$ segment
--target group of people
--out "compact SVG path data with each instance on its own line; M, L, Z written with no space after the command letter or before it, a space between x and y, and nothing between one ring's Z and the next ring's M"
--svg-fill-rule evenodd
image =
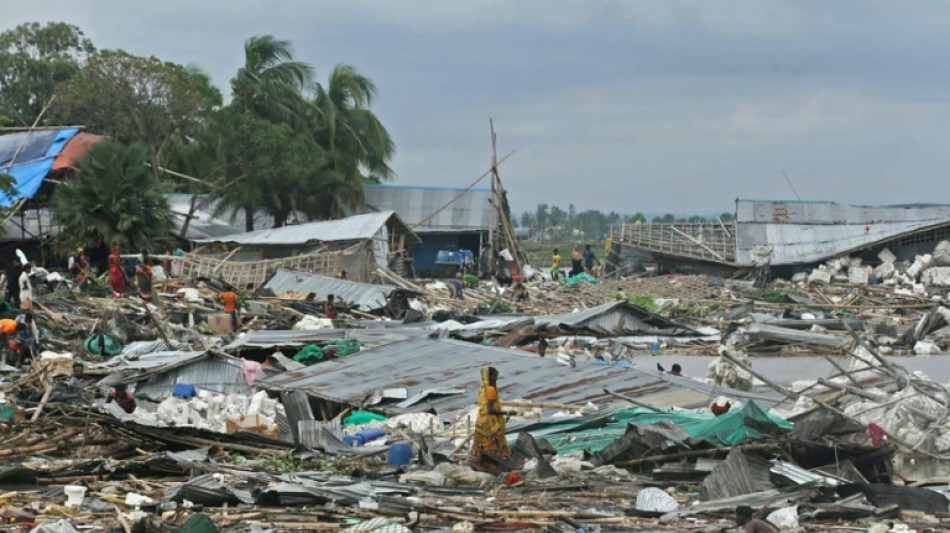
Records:
M123 264L119 246L114 246L108 257L108 276L114 299L125 297L130 281ZM142 250L140 257L136 258L134 273L134 281L139 293L139 297L146 301L152 301L152 260L147 250ZM69 257L67 266L71 279L80 285L88 278L90 263L83 247L77 247L74 254Z
M153 296L152 283L153 271L151 258L147 250L143 250L136 260L134 269L135 281L140 298L145 301L152 301ZM109 270L109 280L113 293L115 299L123 298L128 288L129 280L124 268L119 246L114 246L108 258Z
M575 244L571 250L571 269L566 277L573 277L579 274L584 273L596 277L599 273L596 264L599 263L590 245L585 245L583 253L580 251L579 246ZM551 275L554 280L560 279L563 275L561 267L561 262L562 258L557 248L554 248L552 258Z

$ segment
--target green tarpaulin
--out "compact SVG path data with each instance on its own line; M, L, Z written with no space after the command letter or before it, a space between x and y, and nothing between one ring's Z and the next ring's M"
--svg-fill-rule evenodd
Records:
M366 411L360 411L358 410L343 419L344 426L361 425L375 421L385 421L387 417Z
M562 454L585 450L596 452L601 450L624 435L629 423L654 424L665 420L672 422L686 433L695 442L706 442L715 446L731 446L761 440L766 436L786 433L791 430L792 424L784 419L770 414L751 401L740 408L735 408L718 417L710 413L695 413L687 411L656 412L643 408L635 408L619 410L614 413L613 420L604 427L573 432L568 426L561 432L545 436Z
M87 353L92 354L114 356L121 352L123 346L121 342L110 335L106 334L97 334L89 337L83 342L83 350Z
M598 279L591 276L585 272L581 272L572 277L566 278L563 283L571 284L575 284L581 282L585 282L593 284L599 283Z

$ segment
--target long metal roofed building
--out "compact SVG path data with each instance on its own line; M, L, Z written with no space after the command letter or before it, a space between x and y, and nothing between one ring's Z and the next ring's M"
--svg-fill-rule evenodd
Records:
M462 249L470 250L477 255L482 244L486 243L490 229L497 222L491 198L492 194L491 188L465 188L390 185L365 185L364 190L367 207L376 210L393 210L422 240L412 248L413 266L417 275L436 275L439 269L436 263L438 252L442 250L456 251Z
M686 261L716 264L731 267L786 266L814 264L837 256L887 247L900 258L910 258L925 250L932 250L935 243L950 237L950 205L853 206L827 202L737 200L735 222L640 224L612 225L610 235L614 243L647 252L659 261Z

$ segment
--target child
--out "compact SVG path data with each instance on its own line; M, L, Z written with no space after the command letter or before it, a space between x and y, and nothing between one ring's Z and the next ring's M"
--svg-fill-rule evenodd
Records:
M560 278L560 265L561 257L556 247L553 251L551 272L552 278L556 281Z

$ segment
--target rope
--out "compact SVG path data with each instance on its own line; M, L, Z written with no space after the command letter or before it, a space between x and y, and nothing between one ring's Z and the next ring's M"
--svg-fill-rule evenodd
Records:
M493 173L497 167L499 165L515 153L511 152L500 160L490 169L483 174L451 199L448 202L424 219L409 227L410 231L430 220L465 194L482 180Z

